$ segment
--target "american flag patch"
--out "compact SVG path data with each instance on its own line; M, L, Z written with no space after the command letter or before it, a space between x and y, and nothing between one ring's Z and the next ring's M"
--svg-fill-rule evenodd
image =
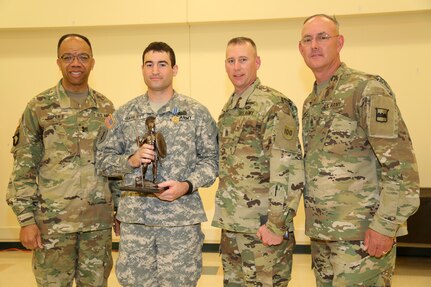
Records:
M112 116L112 114L109 114L105 119L105 124L108 129L111 129L112 128L114 124L114 120Z

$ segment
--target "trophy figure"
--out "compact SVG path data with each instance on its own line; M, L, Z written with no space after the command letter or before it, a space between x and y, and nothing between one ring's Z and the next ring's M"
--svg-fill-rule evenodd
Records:
M138 135L136 140L138 147L140 147L145 144L148 144L153 146L156 153L155 158L149 163L141 163L140 168L140 175L135 178L134 186L124 186L120 187L120 190L136 191L146 193L151 193L160 192L164 190L163 188L159 188L156 183L157 173L159 163L161 159L165 158L167 153L166 148L166 143L162 134L156 131L155 122L155 117L149 116L145 122L147 131L141 139ZM146 179L146 174L150 164L152 168L152 176L151 180Z

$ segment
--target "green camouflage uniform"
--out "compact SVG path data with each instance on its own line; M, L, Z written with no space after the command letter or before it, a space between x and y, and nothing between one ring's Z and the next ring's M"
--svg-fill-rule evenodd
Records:
M106 178L96 175L94 165L94 144L99 128L107 115L113 111L113 104L105 97L94 90L89 89L89 94L84 102L80 105L70 100L62 86L60 81L58 85L39 94L28 103L13 139L14 168L8 186L7 201L17 216L19 224L23 227L32 224L37 224L41 232L44 246L44 250L36 250L35 253L48 252L50 248L56 250L58 241L51 239L74 233L82 233L106 230L109 236L103 235L104 241L99 242L88 251L93 257L94 249L109 248L104 256L107 262L101 262L102 268L109 268L108 275L110 270L112 261L110 253L113 208L111 196ZM52 262L51 266L40 267L55 270L57 262ZM93 276L100 277L105 273L97 270ZM65 275L54 271L51 275L60 277ZM77 254L63 254L72 257ZM83 261L77 264L88 264Z
M121 197L116 218L122 222L121 229L120 252L116 272L121 284L128 286L133 285L137 282L146 286L150 277L155 278L160 286L193 286L182 280L194 279L194 285L201 274L201 264L197 264L193 268L185 263L179 265L174 274L168 274L176 257L174 250L177 246L181 246L184 254L190 254L190 248L196 251L184 261L200 262L203 241L200 223L207 220L197 188L211 185L217 176L218 160L217 130L215 122L206 108L191 98L175 93L173 98L155 113L151 108L147 94L137 97L118 109L113 115L110 128L101 136L97 146L97 168L104 176L124 176L124 185L132 185L141 172L139 168L129 166L128 159L138 149L136 138L146 133L145 119L150 116L156 116L156 130L164 136L167 148L167 156L159 161L156 183L171 180L182 181L189 180L195 190L171 202L160 200L152 194L139 194L135 192L124 192ZM171 255L165 260L149 256L143 262L136 258L141 251L152 255L156 247ZM150 238L150 234L142 230L149 227L154 227L153 233L158 232L158 236ZM148 169L147 178L152 179L152 170ZM192 225L197 225L198 228L193 228L193 234L189 234ZM174 228L177 236L171 237ZM128 276L128 274L140 275L140 277ZM197 241L201 247L195 247ZM165 238L163 242L156 239Z
M220 148L219 186L216 195L215 213L212 225L224 229L221 249L223 256L223 266L225 270L225 283L229 285L254 284L272 282L276 286L285 286L290 279L291 259L293 245L292 241L288 250L285 245L267 247L267 257L252 259L253 264L239 271L241 260L228 259L235 248L243 242L250 241L245 246L262 249L263 243L255 236L258 229L265 220L269 230L276 234L281 235L293 230L293 221L304 185L304 174L302 156L298 135L298 125L297 110L294 104L280 93L261 84L258 78L249 88L240 95L232 95L224 107L218 121ZM277 258L286 258L285 252L290 252L290 260L284 260L281 273L276 273ZM247 261L247 254L241 254L243 263ZM238 235L237 242L233 239L232 231ZM275 273L268 272L272 267ZM266 274L255 274L261 271ZM234 268L232 272L241 274L229 274ZM290 239L293 240L293 232Z
M306 186L304 197L306 212L306 234L313 239L327 241L357 241L359 245L364 239L365 231L370 228L384 235L394 237L407 234L406 219L417 210L419 203L419 181L416 161L408 131L398 109L393 92L384 80L378 76L369 75L349 68L343 63L326 85L318 92L314 91L305 101L303 111L303 140L305 156ZM315 268L319 260L314 260ZM359 269L358 273L366 274ZM380 260L388 260L385 256ZM365 251L362 258L367 255Z

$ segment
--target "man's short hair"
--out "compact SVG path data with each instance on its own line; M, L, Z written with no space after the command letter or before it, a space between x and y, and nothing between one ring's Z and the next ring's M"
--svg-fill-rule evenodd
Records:
M248 43L250 43L255 50L257 50L256 44L255 43L252 39L247 37L244 37L240 36L242 37L237 37L233 38L228 42L227 46L232 45L240 45Z
M315 14L311 16L307 17L303 23L304 24L308 22L310 20L316 17L322 17L327 19L333 22L337 27L338 29L339 27L339 23L336 18L334 14L334 16L330 16L326 14Z
M57 55L59 50L59 49L62 43L66 38L73 37L77 37L83 40L89 45L91 53L92 53L92 47L90 42L88 38L80 34L74 33L68 33L70 34L66 34L62 36L61 36L58 42L57 49ZM60 56L59 54L58 56Z
M146 54L151 51L160 52L165 52L169 54L170 59L171 63L171 67L174 67L176 64L176 59L175 54L173 50L169 45L164 42L151 42L146 48L143 53L142 58L143 63L144 63L144 59Z

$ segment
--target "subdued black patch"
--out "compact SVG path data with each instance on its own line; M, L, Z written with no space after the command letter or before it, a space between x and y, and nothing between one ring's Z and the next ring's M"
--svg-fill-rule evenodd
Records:
M14 134L13 139L13 146L17 146L18 145L20 136L19 131L18 131Z
M380 108L376 108L376 122L384 123L388 122L388 117L389 109Z

